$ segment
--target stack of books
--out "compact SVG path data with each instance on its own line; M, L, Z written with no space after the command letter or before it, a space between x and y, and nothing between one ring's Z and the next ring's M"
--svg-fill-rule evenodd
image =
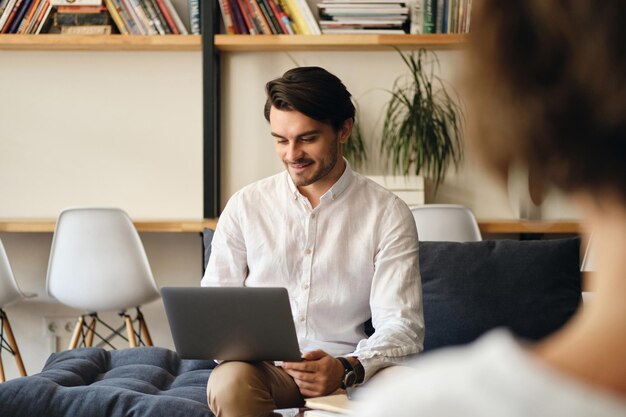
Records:
M355 406L354 401L349 400L346 394L333 394L328 396L309 398L305 399L305 408L311 409L304 412L304 417L346 417L352 415L354 406Z
M115 33L144 35L187 34L188 32L172 4L170 0L0 0L0 33L28 34L49 33L74 34L108 34Z
M471 18L472 0L417 0L412 11L411 33L439 34L458 33L469 33L471 30Z
M41 33L51 11L51 5L49 0L0 0L0 33L7 34L34 34Z
M220 7L226 32L230 34L296 34L313 35L322 34L319 26L306 0L219 0Z
M171 0L104 0L106 7L121 34L150 35L188 34L187 30L172 4Z
M409 32L409 9L406 3L395 0L323 0L318 6L321 28L323 33L367 33L390 34L403 34Z

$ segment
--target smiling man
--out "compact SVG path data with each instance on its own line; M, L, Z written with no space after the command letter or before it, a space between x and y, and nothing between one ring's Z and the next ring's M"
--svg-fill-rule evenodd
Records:
M284 172L249 185L230 198L220 218L212 245L212 252L202 286L284 287L288 290L303 361L276 366L272 363L224 362L214 369L208 383L207 392L210 409L218 416L254 416L277 409L302 406L306 397L326 395L340 389L364 383L381 369L399 363L422 350L424 332L418 259L418 243L415 223L408 207L392 193L353 171L343 156L343 145L350 139L355 111L349 91L337 77L318 67L294 68L266 85L265 117L269 122L276 152L286 167ZM371 317L375 332L368 337L363 324Z

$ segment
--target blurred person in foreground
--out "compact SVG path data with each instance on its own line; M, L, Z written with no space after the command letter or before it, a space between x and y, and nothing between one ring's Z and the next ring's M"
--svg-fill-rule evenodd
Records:
M538 0L516 1L476 0L471 42L470 77L473 144L487 166L503 180L511 167L521 164L546 182L565 191L584 217L583 223L593 235L595 261L594 296L563 329L536 344L525 344L503 330L495 330L468 347L444 350L416 360L412 369L392 383L372 385L358 415L362 417L383 416L595 416L626 416L626 49L621 43L626 37L626 3L622 0Z

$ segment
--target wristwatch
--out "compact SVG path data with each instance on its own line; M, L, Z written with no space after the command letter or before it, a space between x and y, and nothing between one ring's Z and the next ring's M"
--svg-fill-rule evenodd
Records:
M364 370L360 362L357 360L356 366L353 367L349 360L344 357L336 357L342 364L344 368L344 376L341 382L340 387L344 389L351 387L359 383L363 382L364 376Z

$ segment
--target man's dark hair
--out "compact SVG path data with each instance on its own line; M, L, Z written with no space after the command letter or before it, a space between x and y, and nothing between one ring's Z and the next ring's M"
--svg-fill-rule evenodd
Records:
M285 72L282 77L272 80L266 84L266 90L267 98L264 110L265 119L269 121L271 107L285 111L297 111L315 120L330 124L337 132L346 120L355 117L355 108L351 100L351 95L339 78L320 67L298 67Z
M472 79L470 85L477 131L472 135L489 166L504 174L512 163L521 162L534 171L537 176L549 180L567 191L612 191L626 199L626 49L622 43L626 36L626 0L563 0L555 1L537 0L517 1L483 0L477 3L472 21Z

